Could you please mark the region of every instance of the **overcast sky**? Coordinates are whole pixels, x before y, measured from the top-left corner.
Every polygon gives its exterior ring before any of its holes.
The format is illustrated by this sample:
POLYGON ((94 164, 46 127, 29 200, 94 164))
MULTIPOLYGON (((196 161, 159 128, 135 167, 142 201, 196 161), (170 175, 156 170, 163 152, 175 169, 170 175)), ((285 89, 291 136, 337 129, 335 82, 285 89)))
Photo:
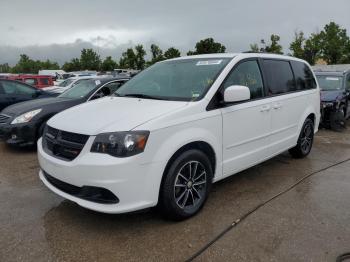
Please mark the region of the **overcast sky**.
POLYGON ((227 0, 131 0, 124 1, 118 0, 69 0, 52 1, 48 0, 0 0, 1 11, 0 20, 0 63, 8 62, 12 64, 16 62, 20 53, 25 53, 35 59, 52 59, 62 63, 70 58, 80 56, 80 50, 85 47, 93 47, 103 57, 110 54, 116 59, 127 47, 140 43, 148 47, 152 43, 159 44, 163 50, 173 45, 184 53, 193 48, 197 41, 204 38, 211 37, 224 44, 229 52, 238 52, 248 50, 251 43, 258 42, 263 38, 267 39, 273 33, 280 35, 285 54, 289 52, 288 47, 295 30, 302 30, 307 34, 322 29, 327 22, 334 21, 350 31, 350 0, 247 0, 243 1, 227 0))

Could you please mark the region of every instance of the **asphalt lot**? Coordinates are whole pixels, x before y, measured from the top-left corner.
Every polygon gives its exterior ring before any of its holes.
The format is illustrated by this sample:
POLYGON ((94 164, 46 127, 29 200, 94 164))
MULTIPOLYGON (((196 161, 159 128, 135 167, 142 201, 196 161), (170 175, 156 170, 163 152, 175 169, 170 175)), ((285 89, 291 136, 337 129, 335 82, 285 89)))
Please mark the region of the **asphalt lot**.
MULTIPOLYGON (((176 223, 165 220, 154 210, 122 215, 111 215, 101 214, 84 209, 50 192, 41 182, 38 177, 38 166, 35 149, 12 149, 0 142, 0 261, 179 261, 183 261, 189 258, 237 219, 264 201, 287 188, 306 175, 350 158, 350 128, 342 133, 322 130, 317 134, 312 152, 307 159, 294 160, 286 153, 255 167, 215 184, 208 201, 202 212, 193 218, 186 221, 176 223)), ((195 261, 335 261, 337 255, 350 251, 350 160, 317 173, 286 193, 275 199, 246 218, 197 257, 195 261)))

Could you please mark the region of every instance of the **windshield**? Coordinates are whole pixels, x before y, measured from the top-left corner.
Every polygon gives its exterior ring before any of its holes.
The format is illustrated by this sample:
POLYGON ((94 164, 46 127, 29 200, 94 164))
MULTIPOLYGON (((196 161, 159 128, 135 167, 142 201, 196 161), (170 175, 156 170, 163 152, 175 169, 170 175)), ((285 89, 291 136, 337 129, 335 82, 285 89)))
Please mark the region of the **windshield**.
POLYGON ((71 99, 78 98, 82 98, 86 96, 92 92, 96 87, 97 86, 101 84, 100 80, 96 80, 92 79, 90 80, 82 81, 66 91, 57 97, 66 98, 73 98, 71 99))
POLYGON ((343 77, 339 76, 331 76, 319 75, 317 76, 316 76, 321 90, 324 91, 339 90, 343 89, 343 77))
POLYGON ((158 63, 145 70, 124 84, 115 94, 118 96, 131 96, 155 99, 159 99, 181 101, 194 101, 200 99, 210 87, 224 67, 225 67, 230 60, 229 58, 201 59, 188 59, 167 61, 158 63))
POLYGON ((71 84, 74 80, 75 79, 68 79, 62 82, 57 86, 61 87, 65 87, 71 84))

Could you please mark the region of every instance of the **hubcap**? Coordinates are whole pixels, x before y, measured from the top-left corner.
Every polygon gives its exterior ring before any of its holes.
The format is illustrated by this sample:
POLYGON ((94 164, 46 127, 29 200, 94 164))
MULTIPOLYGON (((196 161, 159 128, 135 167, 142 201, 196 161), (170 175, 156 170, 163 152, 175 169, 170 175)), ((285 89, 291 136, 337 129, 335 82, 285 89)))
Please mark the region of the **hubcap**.
POLYGON ((190 161, 183 165, 177 175, 175 179, 174 191, 174 195, 176 203, 182 209, 190 207, 194 207, 198 205, 205 196, 207 177, 206 171, 204 167, 200 162, 196 161, 190 161))
POLYGON ((311 124, 307 124, 304 128, 301 139, 301 149, 302 149, 304 153, 306 153, 311 149, 312 143, 312 133, 313 131, 312 126, 311 124))

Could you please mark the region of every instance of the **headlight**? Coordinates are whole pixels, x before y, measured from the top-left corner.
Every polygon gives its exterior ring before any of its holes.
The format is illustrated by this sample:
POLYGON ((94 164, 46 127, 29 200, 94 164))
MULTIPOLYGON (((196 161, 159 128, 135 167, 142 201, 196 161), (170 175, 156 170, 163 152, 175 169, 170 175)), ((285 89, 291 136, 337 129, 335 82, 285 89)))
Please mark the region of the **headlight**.
POLYGON ((145 148, 150 131, 129 131, 126 132, 105 133, 97 135, 95 139, 91 148, 91 152, 108 154, 112 156, 119 157, 127 157, 135 155, 143 152, 145 148))
POLYGON ((21 115, 15 118, 11 123, 12 124, 17 124, 30 122, 35 115, 39 114, 42 110, 43 109, 36 109, 38 110, 34 110, 21 115))

